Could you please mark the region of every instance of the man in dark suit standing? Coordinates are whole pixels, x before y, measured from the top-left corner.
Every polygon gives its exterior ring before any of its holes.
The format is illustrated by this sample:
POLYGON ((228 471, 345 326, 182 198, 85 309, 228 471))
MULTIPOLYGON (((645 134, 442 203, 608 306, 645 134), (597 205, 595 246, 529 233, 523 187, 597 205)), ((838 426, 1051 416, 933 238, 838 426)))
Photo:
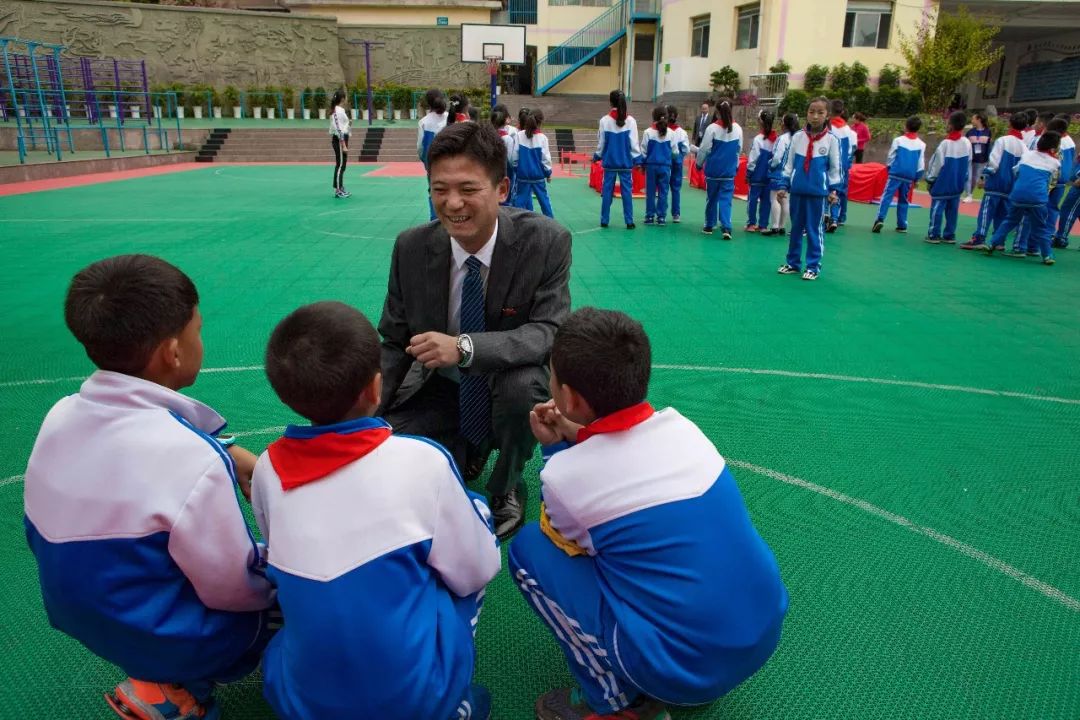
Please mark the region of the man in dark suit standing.
POLYGON ((710 102, 704 102, 701 106, 699 115, 694 126, 693 145, 699 146, 706 130, 711 120, 712 108, 710 102))
POLYGON ((397 432, 429 437, 447 447, 469 481, 478 476, 492 447, 500 451, 487 486, 497 535, 505 540, 523 523, 525 499, 521 475, 537 444, 528 424, 532 406, 550 397, 547 363, 555 331, 569 313, 570 232, 543 215, 499 206, 508 194, 505 145, 489 123, 462 123, 449 126, 438 134, 428 150, 430 194, 438 220, 400 233, 394 246, 387 295, 381 320, 383 396, 380 412, 397 432))

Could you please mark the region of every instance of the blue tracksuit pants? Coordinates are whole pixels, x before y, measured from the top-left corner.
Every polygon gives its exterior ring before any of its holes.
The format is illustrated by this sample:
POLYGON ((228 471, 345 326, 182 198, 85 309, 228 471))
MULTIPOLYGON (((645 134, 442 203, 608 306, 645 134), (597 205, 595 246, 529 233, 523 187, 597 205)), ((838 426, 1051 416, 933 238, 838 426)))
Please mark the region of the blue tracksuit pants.
POLYGON ((960 201, 960 195, 945 197, 933 198, 930 213, 930 225, 928 237, 933 238, 955 239, 960 201))
POLYGON ((1080 213, 1080 188, 1071 185, 1059 209, 1059 219, 1055 234, 1056 239, 1060 242, 1068 243, 1069 234, 1080 213))
POLYGON ((829 215, 833 222, 840 224, 846 223, 847 213, 849 178, 849 169, 843 170, 843 180, 842 185, 837 191, 839 202, 829 206, 828 210, 829 215))
POLYGON ((754 225, 760 228, 768 228, 771 205, 769 185, 765 184, 750 184, 749 189, 747 207, 747 227, 754 225))
POLYGON ((668 207, 668 192, 670 188, 670 176, 671 168, 667 165, 646 165, 646 210, 645 214, 646 220, 654 218, 661 221, 665 220, 668 207))
POLYGON ((709 228, 716 228, 718 221, 722 231, 730 232, 732 228, 731 217, 735 183, 733 178, 706 178, 706 211, 705 226, 709 228))
POLYGON ((671 200, 671 209, 673 218, 679 218, 681 215, 681 190, 683 182, 683 178, 684 166, 682 161, 672 162, 670 178, 671 200))
POLYGON ((627 225, 634 223, 633 212, 633 182, 631 169, 604 169, 601 210, 601 225, 607 225, 610 220, 610 212, 616 179, 619 183, 622 202, 624 220, 627 225))
POLYGON ((1029 225, 1031 236, 1031 240, 1039 250, 1039 254, 1044 258, 1052 257, 1050 236, 1052 231, 1048 221, 1048 210, 1046 205, 1034 206, 1011 205, 1006 219, 995 231, 990 243, 991 247, 1003 247, 1008 234, 1023 223, 1029 225))
POLYGON ((820 271, 820 265, 824 250, 824 219, 826 208, 826 198, 819 196, 792 194, 790 198, 790 211, 792 226, 786 263, 795 268, 802 268, 802 240, 804 233, 807 237, 807 247, 805 267, 809 270, 820 271))
MULTIPOLYGON (((1047 204, 1047 220, 1051 233, 1051 238, 1055 234, 1060 214, 1059 208, 1064 194, 1064 187, 1058 184, 1050 193, 1047 204)), ((1019 228, 1017 240, 1017 247, 1026 251, 1029 247, 1034 249, 1038 246, 1031 244, 1032 229, 1030 222, 1023 222, 1019 228)))
POLYGON ((897 228, 906 229, 908 224, 909 196, 911 188, 911 181, 890 176, 880 201, 877 221, 885 221, 890 206, 895 196, 897 208, 897 228))
POLYGON ((518 177, 516 182, 517 188, 514 203, 515 207, 532 211, 534 207, 532 202, 534 193, 539 202, 542 213, 548 217, 553 217, 552 209, 548 194, 545 180, 528 180, 518 177))
POLYGON ((984 241, 992 235, 992 231, 1001 225, 1008 213, 1008 200, 1007 196, 989 193, 985 193, 981 202, 977 220, 977 224, 972 239, 978 241, 984 241))

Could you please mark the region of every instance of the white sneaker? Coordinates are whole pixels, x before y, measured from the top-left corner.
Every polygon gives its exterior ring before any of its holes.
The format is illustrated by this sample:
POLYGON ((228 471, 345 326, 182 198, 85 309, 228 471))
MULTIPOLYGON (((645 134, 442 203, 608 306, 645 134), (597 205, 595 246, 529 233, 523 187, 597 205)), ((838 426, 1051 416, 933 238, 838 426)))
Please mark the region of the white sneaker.
POLYGON ((974 200, 973 196, 969 194, 965 197, 962 200, 963 203, 970 203, 974 202, 974 200))
POLYGON ((810 281, 816 280, 818 277, 818 272, 813 270, 806 270, 802 275, 802 279, 810 281))
POLYGON ((779 267, 777 271, 780 274, 797 274, 801 271, 797 268, 787 264, 784 264, 779 267))

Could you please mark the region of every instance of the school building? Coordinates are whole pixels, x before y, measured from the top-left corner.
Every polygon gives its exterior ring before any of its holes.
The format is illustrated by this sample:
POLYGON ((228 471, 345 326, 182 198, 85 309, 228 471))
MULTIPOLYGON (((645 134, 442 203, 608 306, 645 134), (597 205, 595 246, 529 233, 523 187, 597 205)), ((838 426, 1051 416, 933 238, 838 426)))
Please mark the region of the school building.
POLYGON ((601 97, 614 88, 622 88, 632 100, 695 101, 709 92, 709 74, 728 64, 739 73, 739 85, 766 100, 780 96, 788 85, 800 89, 807 66, 860 62, 869 68, 872 85, 884 64, 905 65, 899 50, 900 33, 913 34, 922 19, 965 5, 978 16, 996 18, 1004 28, 999 38, 1006 56, 979 79, 988 85, 963 88, 969 108, 995 105, 1001 109, 1029 105, 1066 108, 1080 105, 1080 0, 903 0, 612 0, 270 0, 291 11, 336 16, 341 26, 456 27, 463 23, 519 24, 526 26, 526 65, 504 69, 502 81, 507 90, 521 94, 601 97), (782 59, 792 67, 787 78, 769 73, 769 68, 782 59))

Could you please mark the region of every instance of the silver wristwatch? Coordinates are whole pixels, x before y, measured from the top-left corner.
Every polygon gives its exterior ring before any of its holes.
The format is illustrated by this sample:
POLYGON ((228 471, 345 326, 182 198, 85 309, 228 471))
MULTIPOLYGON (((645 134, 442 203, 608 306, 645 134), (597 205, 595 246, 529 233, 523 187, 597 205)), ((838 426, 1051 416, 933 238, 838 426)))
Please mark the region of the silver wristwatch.
POLYGON ((473 343, 471 337, 466 334, 462 334, 457 337, 457 348, 461 355, 461 359, 458 364, 458 367, 467 368, 471 365, 473 358, 473 343))

